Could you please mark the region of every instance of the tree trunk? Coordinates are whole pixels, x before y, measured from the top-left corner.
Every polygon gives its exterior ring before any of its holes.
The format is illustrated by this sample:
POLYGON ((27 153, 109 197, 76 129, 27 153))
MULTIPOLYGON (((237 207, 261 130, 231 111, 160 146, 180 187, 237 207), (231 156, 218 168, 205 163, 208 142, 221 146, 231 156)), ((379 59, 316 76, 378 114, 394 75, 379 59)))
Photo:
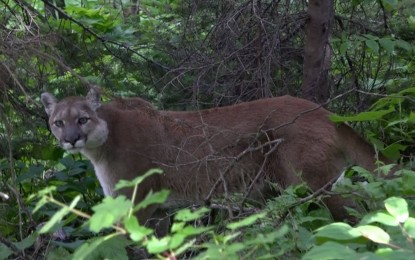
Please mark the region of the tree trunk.
POLYGON ((334 18, 333 1, 331 0, 309 0, 308 13, 309 19, 306 28, 306 42, 304 52, 303 79, 302 89, 301 90, 303 98, 319 103, 323 103, 329 98, 329 80, 328 73, 331 66, 331 50, 329 44, 329 38, 332 26, 333 16, 334 18))

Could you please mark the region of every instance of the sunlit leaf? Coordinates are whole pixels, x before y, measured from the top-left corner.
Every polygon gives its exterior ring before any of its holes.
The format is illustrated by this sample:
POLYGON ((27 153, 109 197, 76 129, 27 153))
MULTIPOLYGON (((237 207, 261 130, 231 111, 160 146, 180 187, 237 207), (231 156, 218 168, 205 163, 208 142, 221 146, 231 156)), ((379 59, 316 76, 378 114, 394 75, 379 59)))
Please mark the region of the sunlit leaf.
POLYGON ((351 240, 357 238, 361 236, 361 233, 356 230, 352 227, 346 223, 336 222, 337 223, 332 223, 328 225, 318 229, 315 235, 317 237, 321 237, 339 240, 351 240))
POLYGON ((242 219, 242 220, 228 224, 227 227, 228 228, 232 230, 247 226, 254 224, 257 220, 262 218, 267 214, 264 212, 262 213, 254 214, 252 215, 242 219))
POLYGON ((171 237, 167 236, 160 239, 157 238, 153 236, 147 243, 146 247, 149 253, 154 254, 161 253, 167 251, 169 248, 171 237))
POLYGON ((185 235, 188 236, 192 235, 196 235, 204 233, 209 230, 211 230, 211 228, 209 227, 202 227, 204 226, 198 227, 193 226, 187 225, 189 226, 186 226, 182 229, 179 231, 180 230, 176 230, 176 233, 180 233, 185 235))
POLYGON ((402 223, 405 222, 408 217, 409 217, 408 206, 407 202, 404 199, 396 197, 391 197, 387 199, 386 199, 384 203, 386 208, 388 212, 400 222, 402 223))
POLYGON ((140 225, 139 224, 137 219, 135 216, 131 216, 131 217, 127 219, 124 221, 124 225, 128 232, 129 232, 130 238, 134 241, 140 241, 146 237, 147 236, 153 233, 153 230, 140 225))
POLYGON ((199 219, 206 215, 206 213, 210 212, 210 210, 202 207, 194 211, 192 211, 189 209, 183 209, 177 212, 174 217, 176 221, 191 221, 199 219))
POLYGON ((372 213, 365 216, 360 223, 362 225, 370 224, 375 223, 380 223, 389 226, 397 226, 400 224, 399 223, 394 217, 389 214, 381 212, 374 212, 376 213, 372 213))
POLYGON ((409 217, 405 222, 403 226, 406 233, 412 237, 413 238, 415 238, 415 219, 411 217, 409 217))
POLYGON ((104 228, 110 227, 114 224, 122 218, 120 217, 126 216, 133 205, 131 201, 130 201, 124 196, 119 196, 115 198, 109 197, 105 197, 102 203, 97 205, 92 208, 95 212, 92 216, 89 221, 89 226, 91 231, 98 232, 104 228))
MULTIPOLYGON (((394 259, 405 260, 414 259, 414 253, 410 250, 394 250, 390 248, 380 248, 374 253, 381 259, 387 259, 396 260, 394 259)), ((375 259, 375 260, 379 259, 379 258, 375 259)))
POLYGON ((384 244, 388 244, 390 240, 390 236, 382 229, 376 226, 366 225, 362 226, 359 226, 355 228, 356 230, 362 234, 362 236, 374 242, 384 244))

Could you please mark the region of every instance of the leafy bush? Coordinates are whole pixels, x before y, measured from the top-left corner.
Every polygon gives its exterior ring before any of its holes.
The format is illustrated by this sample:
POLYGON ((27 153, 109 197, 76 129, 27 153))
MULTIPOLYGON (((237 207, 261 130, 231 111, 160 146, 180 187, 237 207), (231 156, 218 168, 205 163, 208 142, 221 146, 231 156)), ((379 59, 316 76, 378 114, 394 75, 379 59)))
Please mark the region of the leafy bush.
MULTIPOLYGON (((360 220, 359 224, 353 227, 346 223, 332 222, 328 211, 320 201, 327 195, 313 193, 303 184, 286 188, 281 195, 269 201, 267 206, 262 212, 254 208, 248 208, 234 218, 218 217, 213 223, 203 225, 211 210, 203 207, 184 208, 174 213, 174 220, 169 234, 159 239, 152 229, 144 226, 138 222, 133 213, 138 210, 154 203, 161 203, 168 197, 168 191, 163 190, 149 194, 145 200, 135 206, 126 196, 108 197, 92 207, 92 212, 81 210, 84 197, 78 194, 64 204, 61 200, 68 201, 69 197, 62 195, 71 190, 59 191, 57 186, 46 187, 30 199, 37 200, 33 210, 47 217, 48 221, 37 227, 37 231, 23 240, 9 245, 2 244, 0 248, 0 257, 7 258, 18 252, 30 252, 40 239, 49 239, 49 246, 43 249, 43 255, 49 258, 64 257, 70 259, 96 259, 104 257, 108 259, 126 259, 137 255, 142 257, 152 255, 158 258, 235 259, 271 259, 282 258, 327 259, 346 259, 362 257, 384 258, 404 256, 413 258, 412 243, 415 227, 415 220, 409 214, 415 205, 412 201, 401 198, 395 195, 406 196, 415 194, 415 173, 408 170, 398 170, 395 178, 387 180, 374 176, 359 167, 350 170, 370 177, 369 183, 353 182, 347 177, 335 187, 335 191, 362 203, 369 212, 360 214, 353 212, 360 220)), ((159 174, 160 170, 152 170, 132 181, 120 181, 116 188, 131 187, 135 189, 147 177, 153 174, 159 174)), ((72 163, 66 163, 64 170, 74 169, 72 163)), ((392 167, 388 165, 379 169, 387 172, 392 167)))
POLYGON ((355 228, 345 223, 332 223, 317 229, 315 236, 316 246, 304 255, 301 259, 316 259, 320 260, 325 259, 415 259, 415 253, 413 241, 415 237, 415 218, 410 217, 407 201, 399 197, 390 197, 384 201, 384 206, 386 210, 381 210, 367 214, 355 228))

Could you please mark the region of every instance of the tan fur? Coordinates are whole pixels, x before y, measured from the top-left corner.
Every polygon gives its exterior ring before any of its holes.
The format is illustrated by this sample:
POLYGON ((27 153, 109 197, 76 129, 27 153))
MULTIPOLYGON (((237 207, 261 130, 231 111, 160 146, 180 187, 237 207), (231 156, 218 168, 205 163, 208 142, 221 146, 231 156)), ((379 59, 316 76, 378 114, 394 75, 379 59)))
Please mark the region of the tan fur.
MULTIPOLYGON (((85 146, 77 149, 91 160, 106 195, 114 195, 113 188, 119 179, 131 179, 154 167, 161 167, 165 173, 150 178, 139 187, 137 201, 143 199, 148 192, 166 188, 171 190, 168 206, 202 203, 212 192, 215 196, 235 192, 246 192, 256 177, 250 199, 264 199, 270 182, 277 183, 283 187, 305 181, 314 191, 337 176, 347 167, 356 164, 371 170, 375 168, 374 149, 345 124, 336 125, 328 119, 330 112, 309 101, 288 96, 265 99, 224 107, 192 112, 158 111, 148 102, 138 98, 119 100, 100 106, 98 93, 93 88, 87 98, 79 97, 68 97, 59 102, 49 93, 42 94, 42 101, 48 114, 52 132, 65 148, 65 127, 73 135, 74 128, 79 130, 80 138, 84 138, 85 146), (85 125, 56 127, 53 123, 57 120, 75 123, 85 113, 91 118, 85 125), (101 144, 95 140, 106 139, 101 144), (77 112, 67 113, 75 108, 77 112), (89 145, 89 139, 96 141, 89 145), (220 184, 213 190, 215 183, 220 184), (218 181, 222 176, 224 181, 218 181)), ((340 219, 345 217, 344 205, 353 206, 353 202, 336 197, 327 202, 335 218, 340 219)), ((149 219, 158 207, 153 206, 138 213, 142 223, 149 219)), ((129 191, 122 192, 130 196, 129 191)))

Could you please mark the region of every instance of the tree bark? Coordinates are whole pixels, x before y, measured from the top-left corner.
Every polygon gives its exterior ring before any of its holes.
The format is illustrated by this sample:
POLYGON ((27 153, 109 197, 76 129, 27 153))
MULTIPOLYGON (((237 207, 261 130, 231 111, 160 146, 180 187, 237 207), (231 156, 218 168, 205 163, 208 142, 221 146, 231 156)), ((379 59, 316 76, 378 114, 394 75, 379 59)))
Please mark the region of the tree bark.
POLYGON ((306 42, 304 52, 303 79, 302 89, 301 90, 303 98, 319 103, 323 103, 329 98, 329 80, 328 73, 331 66, 331 51, 329 43, 329 38, 331 31, 334 14, 333 4, 333 0, 310 0, 308 8, 308 17, 309 19, 306 26, 306 42))

